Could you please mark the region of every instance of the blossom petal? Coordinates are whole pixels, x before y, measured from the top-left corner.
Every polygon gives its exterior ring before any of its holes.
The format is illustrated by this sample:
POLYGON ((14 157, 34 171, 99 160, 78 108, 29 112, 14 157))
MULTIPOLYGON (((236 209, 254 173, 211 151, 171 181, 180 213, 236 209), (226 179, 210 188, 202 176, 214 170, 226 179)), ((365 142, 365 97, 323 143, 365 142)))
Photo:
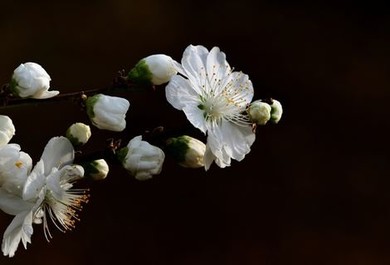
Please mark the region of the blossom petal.
POLYGON ((12 161, 5 167, 1 171, 0 169, 0 173, 3 179, 2 187, 9 192, 13 193, 13 194, 21 196, 23 187, 30 172, 32 167, 32 159, 28 154, 24 152, 19 152, 19 158, 12 161))
POLYGON ((193 88, 187 79, 186 79, 181 76, 177 75, 172 77, 165 89, 167 101, 174 107, 179 110, 181 110, 188 104, 196 106, 200 103, 199 95, 193 88))
POLYGON ((33 204, 29 202, 25 201, 20 197, 16 195, 9 192, 2 188, 0 188, 0 209, 6 213, 12 215, 16 215, 20 213, 21 212, 26 211, 32 208, 33 204))
POLYGON ((60 92, 56 90, 43 90, 39 91, 35 94, 32 96, 31 97, 31 98, 40 99, 44 99, 51 98, 57 96, 60 92))
POLYGON ((250 126, 241 126, 231 123, 227 121, 223 121, 220 126, 208 131, 207 145, 209 146, 210 150, 215 156, 215 161, 219 167, 223 167, 230 166, 230 158, 240 161, 250 152, 250 148, 253 143, 255 139, 255 134, 250 126))
POLYGON ((32 211, 25 211, 15 216, 15 217, 8 227, 4 233, 2 245, 2 251, 5 256, 13 257, 17 249, 21 240, 25 248, 27 248, 27 243, 31 243, 31 235, 33 234, 32 219, 32 211))
POLYGON ((204 133, 206 132, 205 121, 203 115, 203 111, 198 107, 201 103, 199 94, 195 91, 188 81, 181 76, 172 76, 171 80, 166 87, 166 97, 169 103, 174 107, 179 110, 183 110, 187 118, 195 127, 199 129, 204 133))
POLYGON ((84 170, 81 166, 77 165, 68 165, 58 170, 53 170, 51 174, 47 176, 46 183, 47 188, 51 191, 52 195, 57 199, 61 199, 66 190, 70 189, 72 186, 72 181, 82 178, 84 174, 84 170))
POLYGON ((182 60, 182 64, 184 71, 184 75, 189 79, 192 84, 194 89, 200 94, 202 93, 202 89, 199 85, 205 84, 206 72, 206 66, 207 56, 209 52, 205 47, 200 45, 196 46, 190 44, 184 51, 182 60))
POLYGON ((224 87, 225 87, 225 83, 229 82, 230 80, 231 69, 227 61, 226 62, 226 57, 225 53, 221 52, 218 47, 213 47, 207 57, 206 65, 207 71, 207 78, 209 82, 209 86, 207 88, 214 90, 214 93, 219 94, 224 87))
POLYGON ((24 186, 23 191, 23 199, 27 201, 28 200, 34 199, 38 197, 38 195, 44 186, 45 184, 45 180, 46 178, 44 172, 44 163, 42 159, 35 165, 35 167, 34 168, 28 177, 24 186))
POLYGON ((51 138, 45 147, 41 158, 44 162, 44 175, 48 175, 54 167, 59 168, 65 165, 68 165, 72 163, 74 159, 74 149, 71 143, 67 138, 61 136, 59 137, 55 137, 51 138))
POLYGON ((239 99, 234 102, 241 108, 245 109, 247 106, 252 100, 254 93, 253 85, 249 78, 249 76, 241 72, 232 72, 231 75, 231 80, 229 84, 228 83, 229 89, 228 94, 230 98, 235 98, 239 95, 239 99))

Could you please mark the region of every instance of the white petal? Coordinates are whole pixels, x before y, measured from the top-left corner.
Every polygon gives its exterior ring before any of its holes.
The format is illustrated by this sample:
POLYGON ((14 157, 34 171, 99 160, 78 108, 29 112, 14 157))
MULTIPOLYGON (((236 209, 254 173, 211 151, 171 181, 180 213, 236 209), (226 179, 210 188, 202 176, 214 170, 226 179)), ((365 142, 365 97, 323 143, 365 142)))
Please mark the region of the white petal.
POLYGON ((51 138, 45 147, 41 158, 44 162, 45 171, 45 175, 48 175, 54 167, 59 168, 65 165, 68 165, 72 163, 74 159, 74 150, 73 146, 70 141, 66 138, 61 136, 62 137, 55 137, 51 138))
POLYGON ((210 167, 212 163, 213 163, 216 158, 214 154, 212 153, 209 145, 206 145, 206 150, 204 156, 204 165, 206 172, 210 167))
POLYGON ((2 187, 8 191, 21 196, 21 192, 28 176, 30 173, 32 166, 32 159, 28 154, 24 152, 19 152, 19 158, 12 161, 5 167, 0 172, 0 173, 3 178, 3 182, 2 187))
POLYGON ((249 103, 251 103, 253 97, 254 91, 252 82, 249 80, 249 76, 241 72, 232 72, 231 77, 231 82, 229 85, 229 97, 234 98, 234 97, 238 97, 242 100, 240 102, 236 101, 236 103, 240 107, 245 109, 249 103))
POLYGON ((197 128, 201 130, 204 134, 206 130, 205 122, 202 110, 198 107, 201 103, 199 94, 195 91, 188 81, 181 76, 177 75, 178 76, 173 76, 170 82, 166 87, 166 97, 168 101, 171 105, 177 109, 183 110, 186 115, 188 120, 197 128))
POLYGON ((186 79, 181 76, 177 75, 172 77, 172 78, 166 87, 166 97, 168 102, 174 107, 179 110, 181 110, 188 104, 196 106, 200 103, 200 98, 199 94, 195 91, 187 79, 186 79))
POLYGON ((227 121, 223 121, 219 127, 215 127, 212 129, 208 130, 207 146, 208 146, 215 157, 215 161, 219 167, 223 167, 230 166, 231 158, 240 161, 250 152, 250 148, 253 143, 255 139, 255 135, 250 126, 239 126, 233 123, 227 121))
POLYGON ((32 96, 31 97, 31 98, 40 99, 44 99, 51 98, 56 96, 61 92, 54 90, 43 90, 38 92, 32 96))
POLYGON ((32 219, 32 211, 27 211, 21 213, 16 216, 6 230, 3 237, 2 248, 3 254, 6 256, 13 257, 16 251, 21 240, 25 248, 27 248, 27 243, 31 243, 31 235, 33 234, 32 219))
POLYGON ((25 184, 23 191, 23 199, 27 201, 27 200, 36 199, 45 184, 46 176, 45 178, 44 169, 44 164, 43 160, 40 160, 36 165, 28 177, 25 184))
POLYGON ((209 52, 206 48, 200 45, 196 46, 190 45, 185 50, 183 54, 182 61, 182 65, 184 70, 184 74, 190 81, 199 94, 200 94, 202 90, 200 86, 204 84, 206 76, 206 66, 207 56, 209 52))
POLYGON ((187 105, 183 110, 186 115, 187 119, 190 121, 193 126, 199 129, 204 133, 206 133, 207 127, 206 129, 206 124, 203 111, 196 107, 189 105, 187 105))
POLYGON ((223 140, 227 147, 229 145, 229 149, 225 148, 230 156, 237 161, 241 161, 250 151, 251 146, 255 140, 255 134, 250 126, 239 126, 230 122, 225 121, 221 123, 220 131, 222 134, 223 140))
POLYGON ((30 209, 32 209, 33 205, 32 203, 24 201, 22 198, 14 194, 10 193, 4 189, 0 187, 0 209, 6 213, 12 215, 16 215, 20 213, 21 212, 26 211, 30 209))
POLYGON ((214 84, 218 83, 216 82, 225 80, 225 83, 229 81, 228 75, 231 73, 231 69, 227 61, 226 62, 226 57, 225 53, 221 52, 219 48, 217 47, 213 47, 207 57, 207 63, 206 61, 207 71, 208 74, 207 77, 209 79, 209 83, 214 85, 213 85, 209 86, 214 88, 212 89, 217 89, 216 93, 219 93, 218 87, 222 89, 224 87, 223 82, 220 86, 214 84))

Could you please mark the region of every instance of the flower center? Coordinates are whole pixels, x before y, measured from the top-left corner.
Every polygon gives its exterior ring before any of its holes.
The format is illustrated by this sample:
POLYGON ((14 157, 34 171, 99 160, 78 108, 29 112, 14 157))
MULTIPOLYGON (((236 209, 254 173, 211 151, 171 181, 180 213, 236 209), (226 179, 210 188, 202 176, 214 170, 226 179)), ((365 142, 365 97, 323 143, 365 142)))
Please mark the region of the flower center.
POLYGON ((45 198, 44 203, 42 207, 44 211, 44 232, 45 236, 48 241, 52 236, 50 233, 46 218, 46 213, 48 213, 51 219, 54 224, 61 232, 65 232, 68 230, 72 230, 75 226, 75 222, 80 220, 78 214, 82 209, 84 203, 88 203, 90 196, 87 189, 74 189, 70 190, 65 190, 61 198, 57 198, 53 195, 51 191, 47 191, 45 198))

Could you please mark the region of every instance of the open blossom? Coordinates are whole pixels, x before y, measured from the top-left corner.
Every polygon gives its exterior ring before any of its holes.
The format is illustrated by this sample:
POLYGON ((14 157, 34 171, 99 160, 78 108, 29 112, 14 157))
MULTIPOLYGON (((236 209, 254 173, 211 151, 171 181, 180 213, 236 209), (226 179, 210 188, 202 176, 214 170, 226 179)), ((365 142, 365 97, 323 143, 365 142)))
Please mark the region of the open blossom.
MULTIPOLYGON (((53 137, 46 146, 40 160, 30 172, 31 167, 19 172, 18 176, 21 181, 15 184, 12 189, 6 186, 7 182, 12 182, 12 175, 6 174, 0 189, 0 209, 7 213, 15 216, 11 223, 4 233, 2 245, 2 250, 4 255, 12 257, 21 241, 26 249, 27 243, 31 243, 31 237, 33 233, 33 223, 38 224, 43 224, 45 236, 48 240, 52 237, 49 230, 48 221, 49 217, 57 228, 64 232, 73 228, 78 217, 77 214, 82 208, 82 204, 87 202, 89 197, 85 190, 81 189, 72 189, 74 182, 83 177, 84 171, 81 166, 72 164, 74 157, 74 150, 72 145, 69 140, 64 137, 53 137)), ((18 167, 23 165, 23 160, 14 164, 18 167)), ((28 166, 28 162, 25 158, 26 166, 28 166)))
POLYGON ((162 54, 155 54, 147 57, 139 61, 135 66, 129 73, 128 76, 129 80, 139 84, 147 84, 160 85, 166 83, 170 80, 173 75, 178 74, 175 66, 176 62, 169 56, 162 54))
POLYGON ((87 113, 91 121, 97 128, 102 129, 114 131, 123 131, 126 127, 126 114, 130 106, 130 104, 128 100, 124 98, 112 96, 101 94, 97 94, 87 98, 86 103, 87 109, 87 113))
POLYGON ((8 116, 4 115, 0 115, 0 146, 2 146, 8 143, 14 135, 15 133, 15 129, 14 125, 12 121, 8 116))
POLYGON ((51 79, 49 75, 42 66, 36 63, 32 62, 26 62, 28 63, 21 64, 15 69, 12 78, 11 85, 11 89, 14 94, 22 98, 27 98, 44 99, 53 97, 59 94, 59 91, 55 91, 53 90, 49 91, 51 79))
POLYGON ((151 178, 161 172, 163 163, 165 158, 164 152, 158 147, 152 145, 147 142, 142 140, 142 136, 138 136, 130 140, 127 146, 118 151, 118 157, 121 162, 124 168, 134 177, 139 180, 146 180, 151 178))
POLYGON ((184 52, 180 67, 178 67, 178 72, 182 75, 174 75, 166 88, 166 96, 169 103, 177 109, 183 110, 186 115, 188 120, 197 128, 207 135, 206 152, 204 158, 206 171, 214 160, 218 166, 223 167, 230 166, 232 158, 236 160, 241 161, 249 151, 255 139, 255 135, 251 128, 251 123, 248 117, 245 113, 247 106, 251 101, 254 93, 252 84, 247 75, 240 72, 235 72, 230 68, 225 55, 217 46, 208 51, 204 46, 197 46, 189 45, 184 52))

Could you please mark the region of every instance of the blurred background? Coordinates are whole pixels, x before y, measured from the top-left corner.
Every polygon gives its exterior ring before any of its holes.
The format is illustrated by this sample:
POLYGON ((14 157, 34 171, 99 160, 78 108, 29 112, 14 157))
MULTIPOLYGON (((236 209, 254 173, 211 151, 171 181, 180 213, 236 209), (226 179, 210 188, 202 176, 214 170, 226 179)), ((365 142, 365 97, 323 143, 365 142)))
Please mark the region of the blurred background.
MULTIPOLYGON (((73 231, 62 234, 52 225, 53 240, 49 243, 45 240, 41 226, 35 226, 32 242, 25 251, 21 244, 14 258, 0 257, 0 264, 122 264, 249 265, 336 264, 371 265, 390 264, 390 239, 389 121, 388 114, 390 78, 390 11, 383 2, 375 1, 358 2, 350 1, 207 1, 111 0, 89 1, 10 1, 0 3, 0 84, 8 83, 14 69, 21 63, 31 61, 41 64, 52 77, 51 87, 64 93, 109 86, 119 70, 132 68, 138 60, 151 54, 164 53, 179 61, 185 48, 190 44, 201 44, 210 49, 215 45, 224 51, 231 66, 249 75, 255 87, 255 99, 274 97, 282 102, 285 111, 280 124, 260 127, 252 150, 243 161, 225 169, 212 166, 211 171, 183 169, 167 159, 162 173, 151 180, 141 183, 114 166, 105 181, 88 183, 92 197, 81 214, 81 220, 73 231)), ((52 136, 62 135, 68 126, 77 121, 89 122, 87 118, 75 104, 63 103, 5 109, 0 109, 0 113, 11 116, 16 127, 16 134, 12 141, 17 143, 37 161, 46 143, 52 136)), ((160 125, 173 130, 188 126, 184 114, 173 109, 164 99, 164 85, 152 93, 129 93, 130 109, 127 119, 128 127, 125 132, 113 134, 93 129, 94 144, 86 147, 92 150, 104 146, 106 136, 127 139, 160 125)), ((3 233, 13 217, 0 212, 0 229, 3 233)))

